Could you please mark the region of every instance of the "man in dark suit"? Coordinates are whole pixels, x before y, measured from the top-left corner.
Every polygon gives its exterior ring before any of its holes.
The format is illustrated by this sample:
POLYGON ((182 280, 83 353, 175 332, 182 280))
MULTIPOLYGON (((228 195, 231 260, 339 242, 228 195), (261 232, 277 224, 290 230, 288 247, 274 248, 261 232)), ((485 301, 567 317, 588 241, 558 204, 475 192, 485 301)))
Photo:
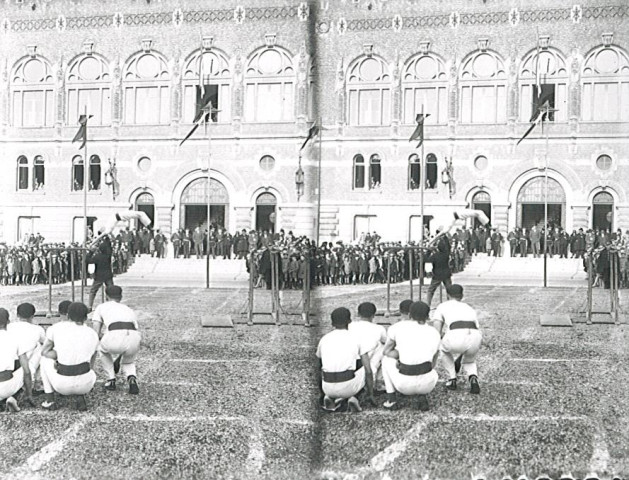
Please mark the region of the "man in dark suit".
POLYGON ((436 250, 426 257, 426 262, 431 262, 433 265, 432 278, 430 286, 429 285, 426 302, 430 307, 434 293, 442 282, 446 288, 452 284, 451 278, 452 274, 449 263, 449 243, 447 240, 447 236, 443 236, 441 241, 439 241, 436 250))
POLYGON ((113 285, 112 256, 112 247, 108 235, 102 239, 97 248, 97 252, 90 252, 88 255, 87 264, 95 264, 95 268, 93 278, 93 283, 90 289, 89 298, 89 309, 92 310, 95 298, 97 293, 103 284, 107 286, 113 285))

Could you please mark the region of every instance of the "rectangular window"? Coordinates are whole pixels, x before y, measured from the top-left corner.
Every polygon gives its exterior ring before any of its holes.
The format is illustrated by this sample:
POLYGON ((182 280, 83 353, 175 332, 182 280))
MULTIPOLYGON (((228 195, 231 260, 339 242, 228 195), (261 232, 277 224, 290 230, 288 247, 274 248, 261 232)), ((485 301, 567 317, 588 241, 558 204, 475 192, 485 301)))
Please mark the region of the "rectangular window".
POLYGON ((294 91, 292 83, 285 83, 282 101, 282 121, 291 121, 294 117, 294 91))
POLYGON ((506 107, 507 103, 506 98, 506 86, 496 86, 496 104, 495 119, 495 123, 506 123, 506 107))
POLYGON ((582 120, 587 121, 592 121, 592 104, 593 100, 592 89, 592 83, 584 83, 583 87, 582 108, 582 120))
POLYGON ((356 240, 360 238, 362 234, 366 234, 374 230, 377 230, 376 225, 376 215, 356 215, 354 218, 354 225, 353 240, 356 240))
POLYGON ((359 106, 358 95, 358 91, 354 90, 349 90, 349 125, 359 125, 358 118, 359 106))
POLYGON ((44 101, 45 99, 43 91, 23 91, 23 121, 21 126, 28 127, 32 127, 43 126, 45 115, 45 105, 44 101))
POLYGON ((146 125, 167 124, 170 120, 169 97, 169 86, 164 86, 160 87, 156 86, 148 87, 129 87, 125 88, 125 123, 129 124, 146 125))
POLYGON ((160 97, 157 101, 159 102, 159 110, 160 112, 159 123, 163 125, 169 123, 170 115, 170 107, 169 86, 163 86, 159 88, 160 93, 160 97))
MULTIPOLYGON (((83 243, 85 238, 85 226, 84 217, 73 217, 73 229, 72 234, 73 242, 83 243)), ((94 231, 94 227, 97 217, 93 217, 87 216, 87 226, 91 233, 95 232, 94 231)))
POLYGON ((413 162, 409 164, 409 175, 408 190, 416 190, 420 188, 420 162, 413 162))
POLYGON ((378 188, 381 184, 381 165, 378 161, 377 163, 370 163, 370 189, 378 188))
POLYGON ((45 171, 44 164, 39 164, 35 163, 33 170, 33 190, 39 190, 43 188, 45 184, 45 171))
POLYGON ((621 85, 621 96, 620 103, 621 121, 625 122, 629 121, 629 82, 622 82, 621 85))
POLYGON ((135 110, 134 97, 133 93, 134 89, 130 87, 126 87, 124 93, 124 124, 133 124, 134 122, 135 110))
POLYGON ((378 90, 361 90, 359 93, 359 118, 358 125, 376 125, 380 123, 379 120, 381 112, 381 92, 378 90))
POLYGON ((25 165, 19 165, 18 168, 18 190, 26 190, 29 188, 28 185, 29 169, 27 164, 25 165))
POLYGON ((594 115, 592 120, 596 121, 617 121, 619 117, 618 105, 619 95, 618 83, 598 83, 594 85, 594 103, 595 107, 593 111, 594 115))
POLYGON ((245 107, 244 109, 245 121, 250 122, 255 122, 255 109, 256 105, 255 101, 256 95, 256 84, 247 84, 245 92, 245 107))
POLYGON ((294 117, 294 87, 293 83, 288 82, 286 83, 268 83, 248 84, 246 88, 245 109, 245 117, 247 122, 282 122, 291 121, 294 117))
POLYGON ((19 216, 18 219, 18 241, 22 240, 26 237, 39 231, 40 217, 30 216, 19 216))
POLYGON ((474 86, 472 89, 472 123, 495 123, 496 101, 496 97, 495 88, 492 86, 474 86))
POLYGON ((555 104, 554 108, 557 110, 554 114, 554 122, 563 122, 567 121, 568 117, 567 84, 557 84, 555 87, 555 104))
POLYGON ((447 111, 448 109, 447 91, 445 87, 438 88, 438 123, 443 124, 447 122, 447 111))
POLYGON ((365 186, 365 167, 363 163, 354 165, 354 189, 363 189, 365 186))
POLYGON ((472 119, 472 106, 471 87, 462 87, 461 92, 461 123, 471 123, 472 119))

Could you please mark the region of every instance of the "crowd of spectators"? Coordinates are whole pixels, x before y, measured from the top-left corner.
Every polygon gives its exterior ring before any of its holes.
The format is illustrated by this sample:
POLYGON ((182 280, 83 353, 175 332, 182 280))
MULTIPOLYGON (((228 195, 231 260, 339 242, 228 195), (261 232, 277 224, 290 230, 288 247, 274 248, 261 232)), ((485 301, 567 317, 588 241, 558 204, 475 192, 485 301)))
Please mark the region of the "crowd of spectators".
MULTIPOLYGON (((69 281, 73 278, 80 281, 82 274, 82 251, 75 250, 81 246, 76 242, 46 242, 44 237, 39 234, 35 235, 28 235, 19 243, 15 245, 0 244, 0 286, 48 284, 52 280, 52 284, 61 284, 69 281), (74 275, 72 275, 72 267, 74 267, 74 275)), ((112 240, 112 268, 115 274, 125 273, 133 261, 133 257, 130 253, 126 244, 117 237, 112 240)))

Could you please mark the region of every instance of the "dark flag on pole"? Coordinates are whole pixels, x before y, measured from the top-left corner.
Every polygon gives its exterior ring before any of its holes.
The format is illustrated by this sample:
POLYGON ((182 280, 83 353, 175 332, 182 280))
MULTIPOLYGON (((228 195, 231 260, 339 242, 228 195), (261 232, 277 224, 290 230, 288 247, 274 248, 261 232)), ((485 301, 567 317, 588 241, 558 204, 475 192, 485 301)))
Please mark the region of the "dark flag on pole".
POLYGON ((415 140, 419 140, 419 144, 416 146, 419 147, 422 145, 424 138, 424 120, 431 114, 417 114, 416 119, 417 125, 408 142, 415 140))
POLYGON ((320 133, 320 127, 315 123, 309 130, 308 135, 303 144, 299 151, 301 151, 305 148, 309 141, 315 137, 320 133))
MULTIPOLYGON (((190 138, 199 126, 202 120, 206 123, 210 121, 217 122, 218 106, 218 85, 210 84, 209 80, 210 76, 205 77, 203 74, 203 60, 202 62, 203 53, 199 57, 199 83, 196 88, 195 116, 193 120, 194 125, 190 131, 180 143, 180 147, 188 138, 190 138), (209 111, 211 105, 211 115, 209 111)), ((210 74, 212 73, 213 65, 213 60, 210 67, 210 74)))
POLYGON ((533 109, 530 120, 531 125, 517 143, 518 146, 533 130, 538 123, 548 120, 554 120, 555 88, 555 84, 542 84, 540 85, 533 85, 533 109))
POLYGON ((81 141, 81 145, 80 145, 79 149, 83 149, 85 147, 87 139, 87 122, 93 115, 80 115, 79 120, 79 124, 80 126, 72 141, 72 143, 77 141, 81 141))

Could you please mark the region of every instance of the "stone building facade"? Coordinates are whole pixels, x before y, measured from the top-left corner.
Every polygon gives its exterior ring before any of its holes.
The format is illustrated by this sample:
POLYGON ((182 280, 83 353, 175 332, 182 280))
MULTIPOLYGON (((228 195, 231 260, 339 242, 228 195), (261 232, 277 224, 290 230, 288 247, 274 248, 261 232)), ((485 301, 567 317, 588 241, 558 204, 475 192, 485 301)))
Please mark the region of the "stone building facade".
POLYGON ((420 223, 420 183, 424 184, 424 218, 434 230, 452 208, 470 206, 488 211, 494 225, 503 230, 542 222, 547 172, 550 221, 565 228, 629 228, 629 6, 610 0, 581 2, 537 0, 526 2, 355 0, 139 1, 6 0, 0 8, 0 145, 0 239, 12 243, 31 231, 57 241, 82 238, 83 188, 87 187, 88 214, 97 225, 118 209, 137 208, 147 211, 163 232, 207 222, 209 155, 211 220, 231 230, 257 228, 290 230, 326 241, 351 240, 368 231, 376 231, 384 238, 394 240, 416 239, 420 223), (219 86, 217 122, 199 129, 180 147, 181 140, 191 128, 199 71, 219 86), (535 71, 554 87, 556 112, 516 147, 529 122, 535 71), (90 180, 83 186, 84 151, 73 142, 79 114, 89 113, 87 153, 90 180), (409 142, 417 112, 427 116, 423 147, 409 142), (111 162, 115 164, 121 192, 114 198, 106 174, 111 162), (321 120, 322 134, 299 152, 311 124, 321 120), (300 164, 305 176, 303 188, 296 188, 296 172, 300 164), (450 161, 454 183, 442 183, 450 161))

